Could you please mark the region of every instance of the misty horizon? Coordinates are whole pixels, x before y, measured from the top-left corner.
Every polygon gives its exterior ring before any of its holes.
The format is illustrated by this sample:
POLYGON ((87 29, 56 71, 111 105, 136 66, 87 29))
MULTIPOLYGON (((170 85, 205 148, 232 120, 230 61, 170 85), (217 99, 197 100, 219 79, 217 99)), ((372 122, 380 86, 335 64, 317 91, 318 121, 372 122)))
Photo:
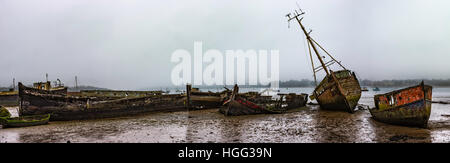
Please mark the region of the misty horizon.
POLYGON ((358 1, 348 0, 336 1, 290 0, 281 2, 273 0, 223 1, 203 1, 199 0, 185 1, 178 0, 160 1, 107 1, 63 0, 24 1, 2 0, 0 7, 0 87, 10 86, 13 80, 27 84, 44 80, 47 72, 51 81, 59 79, 67 86, 75 85, 75 76, 78 76, 78 85, 93 86, 111 89, 126 89, 130 90, 148 88, 171 87, 170 72, 177 63, 170 62, 170 56, 176 49, 185 49, 192 52, 195 41, 203 41, 204 50, 217 49, 221 51, 243 49, 269 50, 276 49, 280 51, 280 81, 309 79, 314 81, 304 36, 295 22, 288 24, 285 15, 297 9, 296 1, 305 12, 303 24, 314 32, 310 35, 348 68, 356 73, 359 80, 372 80, 441 79, 445 80, 450 79, 450 45, 450 21, 449 1, 441 0, 358 1))

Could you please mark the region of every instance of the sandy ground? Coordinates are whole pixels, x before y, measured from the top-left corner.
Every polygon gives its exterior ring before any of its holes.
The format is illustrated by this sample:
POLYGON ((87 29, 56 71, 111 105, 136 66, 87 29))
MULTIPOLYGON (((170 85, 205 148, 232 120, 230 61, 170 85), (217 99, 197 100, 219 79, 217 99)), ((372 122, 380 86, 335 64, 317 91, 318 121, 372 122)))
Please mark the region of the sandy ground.
MULTIPOLYGON (((0 129, 0 142, 60 142, 64 143, 69 141, 73 143, 78 142, 248 142, 252 142, 313 143, 318 142, 323 143, 332 142, 342 143, 365 142, 450 142, 450 117, 444 115, 450 114, 450 105, 433 104, 432 113, 428 129, 395 126, 381 123, 373 120, 368 110, 361 110, 353 114, 342 112, 327 111, 321 110, 316 105, 298 109, 291 113, 270 115, 259 115, 232 117, 226 117, 219 113, 217 109, 183 112, 147 114, 139 116, 104 119, 61 122, 52 122, 48 125, 20 128, 12 128, 0 129)), ((8 108, 13 114, 17 115, 16 108, 8 108)))

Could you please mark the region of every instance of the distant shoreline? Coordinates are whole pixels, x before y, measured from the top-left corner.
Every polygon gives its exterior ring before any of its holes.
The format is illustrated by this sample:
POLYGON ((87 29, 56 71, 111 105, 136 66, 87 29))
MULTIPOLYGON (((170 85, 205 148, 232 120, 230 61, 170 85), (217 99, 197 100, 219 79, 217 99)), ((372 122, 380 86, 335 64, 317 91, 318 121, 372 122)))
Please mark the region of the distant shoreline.
MULTIPOLYGON (((410 79, 408 80, 382 80, 378 81, 368 80, 360 80, 361 87, 376 88, 374 87, 385 88, 391 88, 406 87, 416 85, 423 81, 428 85, 438 88, 450 88, 450 79, 443 80, 441 79, 438 80, 434 79, 430 80, 424 79, 410 79)), ((306 79, 298 80, 280 81, 279 86, 281 88, 314 88, 315 86, 314 81, 306 79)), ((69 91, 90 90, 115 90, 113 89, 106 88, 95 86, 79 86, 76 88, 71 86, 67 88, 69 91)), ((177 89, 184 90, 186 86, 158 86, 154 87, 150 87, 137 89, 134 90, 158 90, 177 89)), ((232 89, 234 85, 224 85, 220 86, 216 85, 210 86, 202 86, 192 85, 196 88, 207 89, 222 89, 225 87, 232 89)), ((241 85, 240 88, 269 88, 271 85, 241 85)), ((11 87, 0 87, 0 91, 8 91, 11 87)))

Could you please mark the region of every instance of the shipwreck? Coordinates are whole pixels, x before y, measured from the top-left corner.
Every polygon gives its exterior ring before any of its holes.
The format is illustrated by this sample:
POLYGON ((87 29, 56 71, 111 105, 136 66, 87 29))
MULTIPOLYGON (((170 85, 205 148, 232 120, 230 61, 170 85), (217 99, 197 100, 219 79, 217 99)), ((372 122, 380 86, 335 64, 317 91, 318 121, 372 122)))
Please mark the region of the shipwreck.
POLYGON ((299 18, 306 13, 301 10, 299 11, 295 10, 294 14, 287 14, 288 22, 295 20, 297 21, 306 38, 308 45, 309 54, 311 61, 316 87, 311 96, 310 95, 311 100, 317 100, 318 104, 319 104, 321 109, 346 111, 350 113, 354 112, 359 100, 361 96, 361 88, 358 80, 354 72, 345 68, 340 61, 338 61, 330 54, 318 43, 310 36, 311 31, 307 32, 307 31, 302 23, 303 18, 299 18), (317 79, 316 72, 324 71, 326 74, 323 80, 317 85, 317 79), (311 48, 321 65, 317 67, 314 66, 313 56, 311 48), (336 71, 333 71, 328 67, 336 63, 339 65, 341 69, 336 71), (325 60, 325 56, 320 55, 318 47, 324 52, 325 52, 330 59, 327 63, 325 60))
POLYGON ((375 104, 375 108, 369 109, 373 119, 382 122, 391 124, 409 126, 426 127, 430 116, 431 111, 432 97, 432 86, 426 85, 422 82, 421 84, 407 88, 391 92, 384 94, 375 95, 374 100, 375 104))
POLYGON ((298 95, 294 93, 286 94, 278 93, 279 99, 275 99, 271 96, 264 96, 257 93, 250 92, 248 93, 239 94, 239 89, 238 85, 235 85, 232 93, 229 99, 224 102, 224 107, 219 108, 219 112, 227 116, 251 115, 258 114, 275 114, 284 113, 292 109, 302 107, 306 105, 308 98, 308 94, 300 94, 298 95))
POLYGON ((87 119, 104 118, 132 115, 151 112, 162 112, 181 111, 186 110, 185 102, 186 96, 182 94, 152 95, 148 95, 141 97, 136 96, 113 99, 107 96, 101 96, 95 97, 70 95, 66 93, 57 92, 48 90, 43 90, 27 87, 20 83, 18 84, 19 92, 19 116, 26 116, 51 114, 50 121, 56 121, 87 119))
MULTIPOLYGON (((19 100, 18 102, 19 96, 15 86, 15 82, 13 82, 13 88, 11 88, 7 91, 4 91, 0 92, 0 105, 6 106, 10 107, 19 105, 19 100)), ((52 85, 50 81, 33 83, 33 87, 34 89, 50 91, 50 92, 58 94, 67 94, 67 87, 64 87, 64 86, 59 79, 54 83, 56 84, 52 85)))
POLYGON ((231 94, 231 92, 229 89, 225 88, 225 90, 220 92, 202 92, 197 88, 192 88, 192 85, 187 84, 186 87, 187 105, 190 110, 196 110, 207 109, 220 108, 225 100, 227 100, 231 94))

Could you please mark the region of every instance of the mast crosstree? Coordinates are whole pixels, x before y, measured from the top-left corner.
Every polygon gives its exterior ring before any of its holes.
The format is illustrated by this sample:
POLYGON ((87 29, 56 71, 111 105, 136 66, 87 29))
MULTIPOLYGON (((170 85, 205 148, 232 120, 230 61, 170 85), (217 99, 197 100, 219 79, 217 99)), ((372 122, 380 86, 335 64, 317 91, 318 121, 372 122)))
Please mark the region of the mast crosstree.
POLYGON ((309 53, 311 60, 313 71, 316 84, 317 85, 316 73, 322 70, 324 70, 327 75, 331 75, 329 69, 327 68, 335 63, 338 63, 340 67, 341 67, 345 70, 347 70, 343 65, 332 56, 318 43, 309 35, 313 31, 307 32, 303 24, 302 23, 303 17, 300 17, 306 13, 299 8, 299 10, 296 10, 292 13, 287 14, 286 16, 288 19, 288 23, 293 20, 296 20, 299 24, 299 25, 303 32, 306 37, 307 42, 308 40, 308 45, 309 53), (324 61, 321 56, 319 52, 317 47, 318 47, 326 53, 332 60, 327 62, 324 61), (317 67, 314 66, 313 58, 312 55, 311 48, 312 48, 316 56, 321 64, 321 66, 317 67))

